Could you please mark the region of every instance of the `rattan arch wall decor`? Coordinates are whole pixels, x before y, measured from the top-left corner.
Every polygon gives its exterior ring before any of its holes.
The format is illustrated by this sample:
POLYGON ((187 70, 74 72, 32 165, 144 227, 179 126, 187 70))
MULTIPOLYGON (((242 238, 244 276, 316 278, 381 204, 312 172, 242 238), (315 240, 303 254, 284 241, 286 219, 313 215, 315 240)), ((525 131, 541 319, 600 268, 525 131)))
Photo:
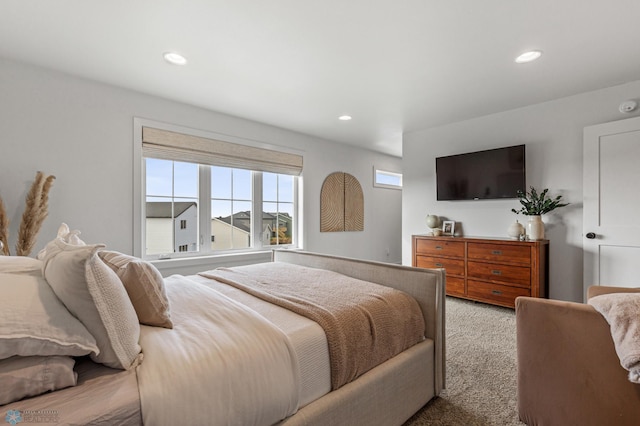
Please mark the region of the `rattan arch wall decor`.
POLYGON ((320 219, 320 232, 364 231, 364 198, 361 186, 357 178, 347 173, 341 172, 334 172, 327 177, 322 184, 320 205, 321 210, 320 219))

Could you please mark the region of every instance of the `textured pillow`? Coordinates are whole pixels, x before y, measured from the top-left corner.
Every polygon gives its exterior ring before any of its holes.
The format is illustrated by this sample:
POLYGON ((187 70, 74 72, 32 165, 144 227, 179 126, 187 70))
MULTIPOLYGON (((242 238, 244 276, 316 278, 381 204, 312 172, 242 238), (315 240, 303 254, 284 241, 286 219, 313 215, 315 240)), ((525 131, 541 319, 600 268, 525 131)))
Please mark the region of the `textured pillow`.
POLYGON ((14 356, 57 355, 80 356, 99 352, 95 339, 80 321, 72 315, 54 293, 40 273, 36 272, 17 274, 0 273, 0 360, 14 356))
POLYGON ((137 258, 113 251, 104 250, 98 253, 99 257, 116 273, 122 282, 127 292, 138 317, 139 322, 147 325, 174 328, 170 318, 169 303, 165 291, 163 278, 159 271, 150 263, 137 258))
POLYGON ((46 357, 40 356, 20 357, 16 356, 0 361, 0 397, 0 405, 6 404, 20 400, 24 398, 39 395, 46 392, 77 385, 77 375, 73 369, 75 362, 72 358, 64 356, 52 356, 46 357))
POLYGON ((6 256, 0 255, 0 272, 5 273, 16 273, 36 271, 40 271, 42 267, 42 261, 33 258, 22 256, 6 256))
POLYGON ((141 349, 138 343, 140 332, 140 328, 135 311, 120 280, 114 272, 99 259, 97 252, 104 245, 71 245, 58 238, 49 243, 45 249, 44 268, 45 278, 54 291, 70 312, 80 320, 95 338, 101 353, 91 356, 94 361, 113 368, 126 369, 133 368, 137 363, 141 349))

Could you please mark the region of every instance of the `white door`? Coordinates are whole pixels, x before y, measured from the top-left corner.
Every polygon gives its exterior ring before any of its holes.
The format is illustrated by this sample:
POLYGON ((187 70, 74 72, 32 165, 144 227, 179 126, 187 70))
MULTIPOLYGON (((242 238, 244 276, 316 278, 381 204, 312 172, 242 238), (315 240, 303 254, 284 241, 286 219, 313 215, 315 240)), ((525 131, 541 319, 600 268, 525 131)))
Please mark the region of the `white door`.
POLYGON ((584 200, 583 210, 584 266, 584 292, 591 285, 599 285, 629 287, 640 287, 640 117, 627 119, 584 128, 583 190, 584 200))

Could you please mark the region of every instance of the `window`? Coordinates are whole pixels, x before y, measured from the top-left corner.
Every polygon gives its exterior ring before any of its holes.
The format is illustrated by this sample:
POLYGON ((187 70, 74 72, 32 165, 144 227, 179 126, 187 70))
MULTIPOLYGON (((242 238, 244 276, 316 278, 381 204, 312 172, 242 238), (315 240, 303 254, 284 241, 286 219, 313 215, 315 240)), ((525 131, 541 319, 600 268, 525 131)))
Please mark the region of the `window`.
POLYGON ((289 244, 293 243, 294 215, 294 190, 295 188, 293 176, 263 173, 263 187, 262 191, 263 199, 263 206, 262 210, 263 220, 262 226, 263 231, 262 236, 263 246, 289 244))
POLYGON ((211 166, 211 230, 212 250, 246 249, 251 247, 252 221, 251 223, 253 205, 252 176, 253 171, 211 166))
POLYGON ((187 217, 197 224, 198 212, 198 165, 194 164, 173 161, 147 158, 146 163, 146 250, 145 255, 163 255, 176 252, 187 252, 190 245, 194 251, 198 251, 198 228, 186 229, 187 217))
POLYGON ((173 253, 195 252, 199 253, 254 249, 276 245, 294 245, 295 223, 295 176, 232 168, 185 163, 151 158, 146 158, 146 250, 145 255, 167 257, 173 253), (209 213, 198 207, 206 205, 197 195, 200 191, 200 182, 204 175, 210 181, 208 199, 209 213), (260 237, 257 241, 252 238, 254 227, 252 211, 261 211, 262 220, 258 222, 260 237), (187 227, 187 222, 199 223, 198 217, 210 217, 210 224, 201 223, 199 227, 187 227), (209 232, 210 247, 200 247, 198 243, 205 232, 209 232), (261 178, 261 194, 256 194, 254 182, 261 178), (253 205, 258 198, 263 200, 261 209, 253 205))
POLYGON ((147 259, 198 256, 220 253, 258 250, 276 245, 296 245, 298 177, 302 165, 300 156, 257 148, 252 151, 242 151, 248 147, 183 134, 142 127, 143 186, 142 235, 141 255, 147 259), (223 153, 230 148, 226 145, 233 145, 233 154, 226 158, 223 153), (224 148, 212 154, 209 150, 211 146, 224 148), (260 158, 267 158, 263 165, 260 158))
POLYGON ((393 189, 402 189, 402 175, 403 174, 374 168, 374 187, 388 188, 393 189))

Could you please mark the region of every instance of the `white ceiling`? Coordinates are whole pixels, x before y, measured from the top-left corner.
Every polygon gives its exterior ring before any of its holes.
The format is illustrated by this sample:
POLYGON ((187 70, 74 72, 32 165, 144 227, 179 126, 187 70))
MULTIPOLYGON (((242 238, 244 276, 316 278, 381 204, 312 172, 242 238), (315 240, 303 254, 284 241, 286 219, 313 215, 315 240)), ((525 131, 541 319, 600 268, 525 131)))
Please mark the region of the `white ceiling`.
POLYGON ((401 134, 640 79, 640 0, 225 0, 2 0, 0 4, 0 57, 30 63, 91 79, 344 143, 357 145, 397 156, 402 155, 401 134), (515 64, 514 57, 530 48, 544 51, 541 60, 528 64, 515 64), (166 50, 184 54, 190 62, 184 67, 167 64, 161 57, 166 50), (348 123, 336 119, 342 113, 354 116, 348 123))

